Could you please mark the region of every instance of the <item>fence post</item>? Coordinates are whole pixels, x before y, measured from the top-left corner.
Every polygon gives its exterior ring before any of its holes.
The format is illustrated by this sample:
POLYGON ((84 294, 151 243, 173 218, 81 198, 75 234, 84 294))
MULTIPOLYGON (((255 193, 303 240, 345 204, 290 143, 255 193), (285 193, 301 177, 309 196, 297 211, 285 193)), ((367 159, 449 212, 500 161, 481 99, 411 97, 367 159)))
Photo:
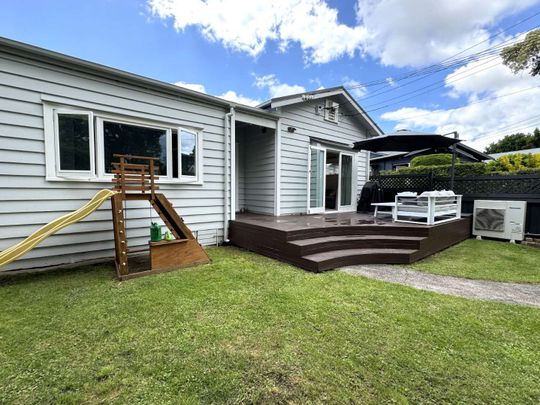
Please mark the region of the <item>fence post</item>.
POLYGON ((428 176, 429 176, 429 189, 430 191, 434 190, 434 178, 433 171, 431 170, 428 176))

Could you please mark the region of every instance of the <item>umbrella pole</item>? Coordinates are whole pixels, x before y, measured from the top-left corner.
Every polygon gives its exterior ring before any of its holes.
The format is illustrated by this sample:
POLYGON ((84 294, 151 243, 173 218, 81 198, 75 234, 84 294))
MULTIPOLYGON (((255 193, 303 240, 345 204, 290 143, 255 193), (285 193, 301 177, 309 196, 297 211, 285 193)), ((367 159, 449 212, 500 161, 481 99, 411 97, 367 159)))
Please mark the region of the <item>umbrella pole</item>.
MULTIPOLYGON (((453 192, 454 188, 455 168, 456 156, 456 145, 455 143, 452 147, 452 161, 451 165, 450 182, 450 188, 453 192)), ((457 139, 458 135, 457 131, 454 131, 454 138, 457 139)))

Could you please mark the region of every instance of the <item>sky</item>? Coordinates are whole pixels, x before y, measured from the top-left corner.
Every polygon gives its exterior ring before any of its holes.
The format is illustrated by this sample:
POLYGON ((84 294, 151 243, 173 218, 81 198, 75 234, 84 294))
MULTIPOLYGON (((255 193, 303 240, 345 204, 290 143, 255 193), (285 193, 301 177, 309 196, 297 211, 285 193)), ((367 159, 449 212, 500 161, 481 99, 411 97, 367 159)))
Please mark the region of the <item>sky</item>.
POLYGON ((441 133, 456 131, 469 145, 480 149, 512 132, 527 132, 540 125, 540 77, 532 77, 526 72, 514 74, 502 64, 498 52, 504 47, 522 39, 526 33, 540 25, 540 0, 273 0, 95 0, 85 1, 63 0, 3 0, 0 15, 0 36, 9 38, 246 104, 255 105, 272 97, 343 85, 385 132, 402 129, 441 133))

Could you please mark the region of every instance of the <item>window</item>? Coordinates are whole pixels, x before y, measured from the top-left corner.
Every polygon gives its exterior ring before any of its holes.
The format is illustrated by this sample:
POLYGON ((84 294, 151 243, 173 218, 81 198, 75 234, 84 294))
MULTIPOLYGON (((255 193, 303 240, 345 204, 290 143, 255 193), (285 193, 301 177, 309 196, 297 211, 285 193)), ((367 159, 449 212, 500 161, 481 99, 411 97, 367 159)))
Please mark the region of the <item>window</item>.
POLYGON ((181 155, 180 164, 180 172, 182 176, 196 176, 197 168, 197 135, 194 133, 181 130, 180 135, 180 151, 181 155))
POLYGON ((198 151, 199 147, 198 136, 196 132, 189 131, 180 127, 178 130, 173 130, 172 135, 173 178, 196 178, 198 174, 198 151))
POLYGON ((64 110, 58 110, 55 115, 56 133, 56 145, 57 167, 59 172, 66 174, 91 174, 94 170, 94 147, 92 113, 64 110))
MULTIPOLYGON (((168 124, 154 123, 135 118, 117 117, 111 113, 86 111, 56 107, 52 104, 44 103, 44 119, 46 162, 46 175, 48 180, 99 181, 110 181, 113 169, 112 163, 116 161, 115 154, 122 154, 136 156, 148 156, 158 158, 155 167, 155 174, 160 176, 159 182, 179 182, 202 184, 202 135, 199 131, 168 124)), ((132 160, 133 163, 147 163, 147 161, 132 160)))
MULTIPOLYGON (((122 122, 103 120, 101 124, 103 136, 104 166, 104 172, 108 174, 112 173, 112 163, 117 160, 113 154, 123 154, 137 156, 146 156, 160 158, 156 163, 156 175, 167 176, 167 129, 123 123, 122 122)), ((147 161, 140 161, 132 160, 131 163, 142 163, 146 165, 147 161)))

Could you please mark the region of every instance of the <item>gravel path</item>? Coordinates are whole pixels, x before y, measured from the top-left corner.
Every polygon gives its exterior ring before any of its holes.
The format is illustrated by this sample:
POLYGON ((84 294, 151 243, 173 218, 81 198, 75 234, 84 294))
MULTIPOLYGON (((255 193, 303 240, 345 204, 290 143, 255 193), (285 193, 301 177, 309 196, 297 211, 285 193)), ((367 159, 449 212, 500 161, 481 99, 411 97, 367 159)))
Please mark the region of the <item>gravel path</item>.
POLYGON ((357 265, 342 268, 341 271, 351 274, 389 282, 401 284, 424 290, 433 291, 438 293, 470 298, 498 301, 508 303, 540 307, 540 285, 499 282, 479 280, 473 280, 449 276, 438 275, 410 270, 396 266, 384 265, 357 265))

